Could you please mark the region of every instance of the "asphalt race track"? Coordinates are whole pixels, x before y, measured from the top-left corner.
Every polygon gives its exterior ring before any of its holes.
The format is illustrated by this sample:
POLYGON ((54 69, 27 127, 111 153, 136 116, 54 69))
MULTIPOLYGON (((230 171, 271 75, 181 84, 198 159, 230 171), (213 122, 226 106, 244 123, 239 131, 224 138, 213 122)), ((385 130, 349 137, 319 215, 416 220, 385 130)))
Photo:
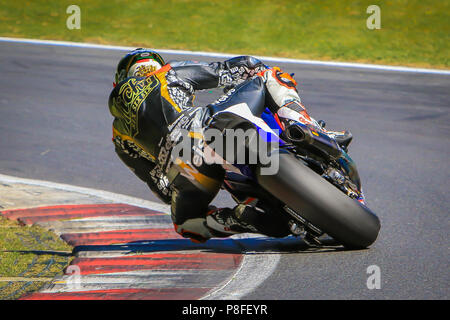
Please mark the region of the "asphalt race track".
MULTIPOLYGON (((293 64, 279 64, 286 71, 295 73, 303 101, 313 118, 326 120, 329 129, 350 129, 355 137, 350 147, 350 154, 357 163, 369 205, 381 218, 382 228, 378 240, 370 249, 358 251, 317 250, 303 246, 284 246, 277 269, 254 291, 243 298, 248 299, 450 299, 449 254, 448 233, 449 229, 450 127, 450 75, 445 75, 293 64), (367 267, 377 264, 381 271, 381 289, 368 290, 367 285, 367 267)), ((107 107, 107 99, 112 86, 115 65, 124 52, 111 50, 0 42, 0 174, 44 180, 104 190, 156 201, 145 185, 141 182, 122 164, 113 151, 111 125, 112 120, 107 107)), ((196 101, 197 105, 203 105, 215 99, 220 91, 212 90, 199 93, 196 101)), ((166 60, 184 60, 189 59, 211 61, 215 59, 170 55, 163 55, 166 60)), ((233 205, 225 193, 220 193, 215 202, 219 205, 233 205)))

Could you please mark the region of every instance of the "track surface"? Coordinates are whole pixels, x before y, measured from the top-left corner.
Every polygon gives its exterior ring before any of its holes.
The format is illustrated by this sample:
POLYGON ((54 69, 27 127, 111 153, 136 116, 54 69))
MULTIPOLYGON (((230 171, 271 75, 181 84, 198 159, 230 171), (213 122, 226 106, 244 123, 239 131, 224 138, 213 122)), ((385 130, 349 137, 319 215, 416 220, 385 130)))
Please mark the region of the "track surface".
MULTIPOLYGON (((326 120, 330 129, 350 129, 355 137, 350 149, 350 154, 358 164, 364 188, 370 207, 381 217, 382 227, 378 241, 368 250, 350 252, 305 249, 305 246, 285 246, 277 269, 257 290, 244 297, 250 299, 444 299, 450 298, 449 255, 449 204, 450 115, 450 76, 438 75, 352 69, 312 65, 280 64, 283 69, 296 74, 303 100, 313 118, 326 120), (375 264, 381 268, 381 290, 367 290, 367 267, 375 264)), ((0 172, 19 177, 47 180, 116 192, 150 200, 156 200, 144 185, 115 157, 111 140, 111 117, 106 106, 116 63, 124 52, 95 49, 85 49, 23 44, 0 43, 0 172)), ((206 91, 198 95, 197 104, 202 105, 216 98, 219 91, 206 91)), ((221 192, 216 200, 217 205, 233 205, 227 196, 221 192)), ((165 55, 166 60, 183 60, 196 57, 165 55)), ((209 62, 215 59, 201 58, 209 62)))

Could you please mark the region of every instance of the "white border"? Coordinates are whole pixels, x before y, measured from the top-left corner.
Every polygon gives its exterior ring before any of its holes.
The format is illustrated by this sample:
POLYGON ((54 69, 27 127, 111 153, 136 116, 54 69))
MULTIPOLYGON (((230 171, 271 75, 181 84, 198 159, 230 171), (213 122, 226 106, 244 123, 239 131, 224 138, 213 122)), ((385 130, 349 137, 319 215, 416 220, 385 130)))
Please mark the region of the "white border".
MULTIPOLYGON (((353 63, 329 61, 306 60, 259 56, 254 56, 262 61, 311 65, 317 65, 334 67, 353 68, 387 71, 418 73, 446 75, 450 75, 450 70, 445 70, 396 66, 359 63, 353 63)), ((137 47, 116 46, 74 42, 65 41, 45 40, 18 38, 0 37, 0 42, 27 43, 27 44, 48 45, 70 47, 99 49, 110 50, 129 51, 134 49, 137 47)), ((164 54, 191 55, 209 57, 229 58, 240 55, 238 54, 231 54, 211 52, 177 50, 157 49, 153 49, 156 51, 164 54)))
MULTIPOLYGON (((247 254, 243 252, 243 260, 237 271, 223 284, 200 299, 213 300, 237 300, 252 292, 270 276, 275 270, 280 259, 280 254, 276 253, 266 254, 247 254)), ((52 188, 94 196, 116 202, 124 203, 153 210, 157 210, 170 215, 170 206, 155 202, 106 191, 63 184, 40 180, 29 179, 16 177, 0 174, 0 182, 25 184, 52 188)), ((237 235, 234 239, 242 238, 245 235, 237 235)))

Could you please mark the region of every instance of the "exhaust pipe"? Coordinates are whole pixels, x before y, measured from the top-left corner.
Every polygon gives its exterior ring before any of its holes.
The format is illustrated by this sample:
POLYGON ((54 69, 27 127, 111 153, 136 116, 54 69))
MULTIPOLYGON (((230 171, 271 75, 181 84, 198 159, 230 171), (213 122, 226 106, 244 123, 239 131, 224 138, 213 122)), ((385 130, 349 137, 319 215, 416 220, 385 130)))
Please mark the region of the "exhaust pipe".
POLYGON ((317 150, 324 154, 328 158, 336 158, 340 157, 341 153, 341 149, 340 148, 334 139, 332 139, 325 134, 319 132, 315 132, 315 136, 307 126, 305 126, 295 123, 287 127, 284 132, 288 140, 295 145, 297 145, 305 148, 312 147, 317 150))
POLYGON ((302 127, 297 124, 293 124, 289 126, 284 131, 286 136, 289 141, 295 144, 305 143, 307 144, 311 144, 313 138, 311 133, 309 129, 305 127, 305 128, 302 127))

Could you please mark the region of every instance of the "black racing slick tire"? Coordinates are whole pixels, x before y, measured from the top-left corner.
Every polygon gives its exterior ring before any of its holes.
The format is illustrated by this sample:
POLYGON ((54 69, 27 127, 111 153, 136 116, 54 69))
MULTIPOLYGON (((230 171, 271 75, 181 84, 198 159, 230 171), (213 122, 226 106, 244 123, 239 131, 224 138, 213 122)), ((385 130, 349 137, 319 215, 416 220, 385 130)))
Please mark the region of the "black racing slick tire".
POLYGON ((271 157, 278 157, 278 170, 276 174, 265 175, 262 167, 258 167, 256 173, 258 182, 261 186, 304 218, 343 245, 348 248, 355 249, 368 247, 376 241, 380 228, 380 219, 368 208, 347 196, 300 161, 296 157, 289 153, 274 151, 271 157))

